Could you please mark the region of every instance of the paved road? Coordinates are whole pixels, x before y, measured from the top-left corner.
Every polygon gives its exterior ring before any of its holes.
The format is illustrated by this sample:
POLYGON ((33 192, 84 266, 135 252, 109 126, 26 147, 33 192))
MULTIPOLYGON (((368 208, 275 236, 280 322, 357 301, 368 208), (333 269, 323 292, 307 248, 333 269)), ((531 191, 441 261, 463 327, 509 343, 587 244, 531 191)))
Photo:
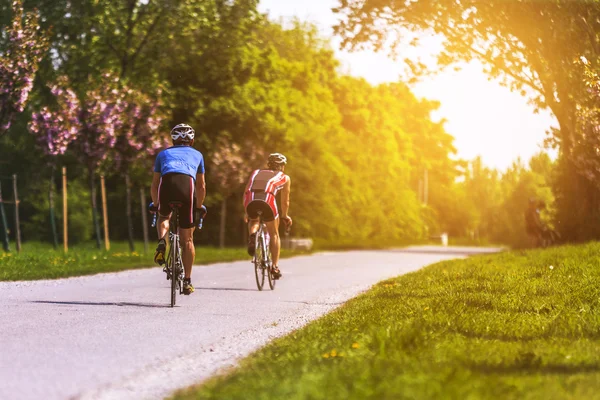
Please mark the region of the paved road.
POLYGON ((176 309, 167 308, 170 287, 161 269, 157 268, 51 281, 0 283, 0 399, 161 399, 177 389, 200 381, 260 347, 275 337, 283 335, 322 315, 381 280, 419 269, 424 266, 445 259, 463 257, 486 249, 420 247, 391 251, 358 251, 339 253, 321 253, 284 260, 282 270, 284 274, 275 291, 257 292, 251 262, 222 263, 195 269, 193 279, 197 291, 189 297, 179 296, 176 309))

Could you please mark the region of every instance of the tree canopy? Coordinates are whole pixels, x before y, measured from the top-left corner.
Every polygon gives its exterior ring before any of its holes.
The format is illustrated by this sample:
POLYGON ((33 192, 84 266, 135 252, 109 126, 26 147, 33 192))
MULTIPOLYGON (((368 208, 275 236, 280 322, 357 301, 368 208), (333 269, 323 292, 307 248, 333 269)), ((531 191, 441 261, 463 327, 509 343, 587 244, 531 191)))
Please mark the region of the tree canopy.
MULTIPOLYGON (((293 179, 290 213, 294 218, 294 235, 313 237, 331 245, 355 245, 359 243, 398 243, 402 240, 420 240, 445 231, 457 236, 502 237, 496 221, 505 209, 522 207, 523 187, 547 188, 553 172, 529 179, 535 168, 518 165, 503 175, 485 168, 481 163, 456 159, 453 137, 446 132, 444 122, 431 118, 439 103, 417 98, 404 81, 373 85, 366 80, 341 74, 331 46, 312 25, 295 21, 284 26, 257 12, 255 0, 159 1, 92 0, 47 2, 32 0, 25 2, 26 11, 38 10, 40 29, 49 31, 48 48, 39 64, 29 104, 0 141, 1 174, 21 173, 25 239, 46 239, 49 231, 41 224, 47 205, 42 194, 51 171, 43 167, 48 159, 31 151, 38 143, 55 165, 66 165, 75 184, 69 186, 78 207, 88 195, 95 199, 94 174, 106 173, 112 234, 124 239, 127 231, 125 209, 138 221, 140 207, 122 207, 126 191, 128 205, 130 185, 147 190, 151 175, 151 156, 167 137, 171 125, 184 121, 197 130, 195 146, 207 159, 209 217, 220 217, 228 245, 242 242, 242 198, 243 184, 252 170, 264 166, 267 153, 283 152, 289 159, 286 171, 293 179), (88 191, 81 182, 88 179, 92 182, 88 191)), ((403 5, 396 2, 343 1, 339 12, 347 15, 337 32, 346 36, 347 46, 359 46, 367 41, 384 45, 389 25, 402 20, 414 29, 428 29, 449 34, 441 64, 477 56, 476 47, 492 40, 494 28, 502 33, 502 17, 491 27, 483 16, 499 13, 506 19, 515 13, 509 6, 459 3, 459 9, 454 9, 451 2, 414 2, 403 5), (445 28, 445 24, 458 24, 454 30, 445 28), (472 33, 469 23, 479 26, 472 33), (368 24, 377 20, 387 24, 368 24)), ((514 43, 515 48, 501 48, 513 61, 489 67, 491 76, 504 76, 516 90, 529 85, 508 73, 535 57, 514 43)), ((534 100, 540 107, 565 102, 559 97, 548 100, 544 91, 548 58, 539 69, 529 68, 534 100)), ((78 208, 72 223, 80 230, 75 239, 90 240, 91 213, 78 208)), ((217 243, 219 224, 207 223, 201 235, 212 244, 217 243)), ((2 14, 0 28, 12 23, 2 14)), ((0 54, 7 47, 6 40, 0 40, 0 54)), ((0 0, 0 11, 6 8, 9 0, 0 0)), ((565 61, 570 55, 551 55, 565 61)))

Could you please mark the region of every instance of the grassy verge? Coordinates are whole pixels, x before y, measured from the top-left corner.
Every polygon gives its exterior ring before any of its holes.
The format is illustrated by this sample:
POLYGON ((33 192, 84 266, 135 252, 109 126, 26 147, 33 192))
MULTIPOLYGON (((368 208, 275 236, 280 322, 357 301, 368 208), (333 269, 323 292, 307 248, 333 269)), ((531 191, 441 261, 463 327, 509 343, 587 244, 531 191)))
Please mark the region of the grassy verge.
POLYGON ((543 251, 515 252, 440 263, 410 274, 382 282, 366 293, 350 301, 334 312, 283 338, 277 340, 243 361, 239 369, 174 395, 176 399, 438 399, 510 398, 515 399, 585 399, 600 398, 600 310, 599 306, 600 268, 600 243, 556 248, 543 251))
MULTIPOLYGON (((0 281, 51 279, 94 274, 105 272, 114 272, 129 269, 153 267, 152 254, 145 254, 141 252, 130 252, 127 242, 111 242, 111 251, 98 250, 93 244, 80 245, 69 249, 67 255, 61 250, 55 250, 49 245, 34 243, 26 243, 21 253, 6 253, 0 252, 0 281)), ((230 248, 196 247, 196 264, 206 264, 250 259, 244 248, 230 248)), ((282 250, 282 257, 297 255, 302 253, 282 250)), ((136 243, 136 249, 143 249, 143 243, 136 243)))

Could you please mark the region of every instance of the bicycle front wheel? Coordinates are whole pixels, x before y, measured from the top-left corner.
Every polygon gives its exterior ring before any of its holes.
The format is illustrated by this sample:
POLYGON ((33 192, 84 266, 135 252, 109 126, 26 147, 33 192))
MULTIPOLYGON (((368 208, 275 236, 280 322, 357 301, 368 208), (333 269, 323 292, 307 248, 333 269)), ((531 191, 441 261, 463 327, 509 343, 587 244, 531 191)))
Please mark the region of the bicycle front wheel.
POLYGON ((255 248, 255 256, 254 260, 255 274, 257 286, 259 291, 262 291, 264 285, 265 275, 265 266, 263 261, 264 259, 264 245, 263 247, 264 240, 264 236, 261 231, 260 234, 257 234, 255 248))

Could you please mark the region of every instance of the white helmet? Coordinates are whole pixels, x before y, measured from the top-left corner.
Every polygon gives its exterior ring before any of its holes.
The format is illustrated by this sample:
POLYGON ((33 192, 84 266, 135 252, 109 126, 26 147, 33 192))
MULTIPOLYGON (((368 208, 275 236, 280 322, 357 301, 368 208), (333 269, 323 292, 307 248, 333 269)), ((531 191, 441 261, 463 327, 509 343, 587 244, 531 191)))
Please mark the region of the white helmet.
POLYGON ((180 139, 193 140, 195 136, 195 132, 194 130, 190 125, 186 124, 177 124, 171 131, 171 136, 173 141, 180 139))
POLYGON ((283 154, 279 153, 273 153, 269 155, 267 162, 268 166, 271 167, 276 168, 281 167, 287 164, 287 159, 283 154))

